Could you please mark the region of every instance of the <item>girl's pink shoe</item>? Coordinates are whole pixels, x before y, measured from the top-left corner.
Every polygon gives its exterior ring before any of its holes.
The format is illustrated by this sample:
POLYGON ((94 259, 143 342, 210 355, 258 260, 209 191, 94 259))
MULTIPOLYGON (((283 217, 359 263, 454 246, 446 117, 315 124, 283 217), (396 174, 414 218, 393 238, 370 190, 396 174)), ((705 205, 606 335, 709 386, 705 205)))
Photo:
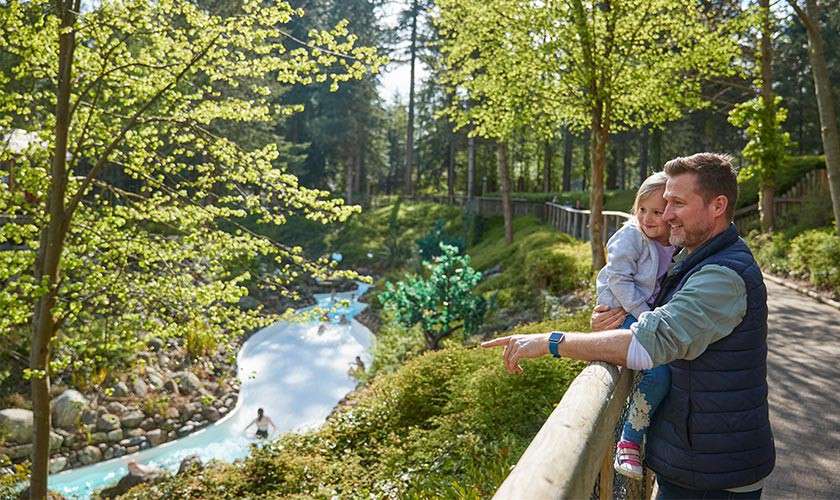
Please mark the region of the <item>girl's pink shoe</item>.
POLYGON ((614 466, 615 471, 624 476, 634 479, 641 479, 643 475, 643 470, 640 457, 640 446, 630 441, 622 440, 617 443, 615 455, 614 466))

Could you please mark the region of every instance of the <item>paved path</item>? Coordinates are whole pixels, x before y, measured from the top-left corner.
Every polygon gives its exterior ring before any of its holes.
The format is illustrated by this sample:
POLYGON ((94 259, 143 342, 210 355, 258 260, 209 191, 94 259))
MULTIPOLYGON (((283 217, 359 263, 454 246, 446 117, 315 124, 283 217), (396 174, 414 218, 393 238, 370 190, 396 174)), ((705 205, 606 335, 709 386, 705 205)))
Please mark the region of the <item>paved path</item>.
POLYGON ((781 498, 823 499, 840 498, 840 311, 778 284, 766 280, 769 310, 769 336, 768 375, 771 424, 774 430, 777 452, 776 468, 765 485, 764 498, 772 499, 781 498))

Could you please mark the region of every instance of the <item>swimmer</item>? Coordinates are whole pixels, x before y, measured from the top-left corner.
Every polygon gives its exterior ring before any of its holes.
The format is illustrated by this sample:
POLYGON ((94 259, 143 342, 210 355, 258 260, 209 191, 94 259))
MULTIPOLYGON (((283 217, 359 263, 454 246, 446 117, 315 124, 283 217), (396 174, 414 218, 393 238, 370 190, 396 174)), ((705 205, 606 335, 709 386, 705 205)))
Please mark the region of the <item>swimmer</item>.
POLYGON ((257 429, 256 434, 256 438, 261 439, 267 438, 269 434, 268 431, 269 424, 276 432, 277 430, 276 426, 270 417, 266 416, 263 409, 259 408, 257 412, 257 416, 243 431, 247 431, 252 425, 256 424, 257 429))

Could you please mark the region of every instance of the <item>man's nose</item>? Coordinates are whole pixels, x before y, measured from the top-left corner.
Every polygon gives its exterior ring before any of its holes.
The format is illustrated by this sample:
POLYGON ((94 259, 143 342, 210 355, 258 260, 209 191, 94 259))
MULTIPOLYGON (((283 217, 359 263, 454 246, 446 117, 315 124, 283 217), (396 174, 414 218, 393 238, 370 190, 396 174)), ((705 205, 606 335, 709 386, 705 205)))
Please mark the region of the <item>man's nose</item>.
POLYGON ((662 215, 663 221, 668 222, 669 222, 675 218, 673 210, 670 204, 671 203, 667 203, 662 215))

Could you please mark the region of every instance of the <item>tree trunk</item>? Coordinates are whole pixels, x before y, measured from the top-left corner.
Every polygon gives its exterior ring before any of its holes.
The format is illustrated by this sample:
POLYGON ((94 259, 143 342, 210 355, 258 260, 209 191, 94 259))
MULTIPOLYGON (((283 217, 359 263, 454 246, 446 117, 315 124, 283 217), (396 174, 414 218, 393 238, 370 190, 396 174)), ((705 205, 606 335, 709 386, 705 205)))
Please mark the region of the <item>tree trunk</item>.
POLYGON ((593 131, 591 130, 584 134, 582 148, 583 165, 582 190, 587 191, 589 184, 588 180, 590 174, 593 156, 592 151, 592 137, 593 131))
POLYGON ((820 26, 820 12, 815 0, 806 0, 806 6, 805 19, 802 19, 808 33, 809 47, 809 56, 812 69, 819 112, 824 153, 825 153, 828 178, 834 216, 835 232, 840 236, 840 135, 838 131, 837 119, 831 92, 831 84, 827 68, 824 51, 824 43, 820 26))
POLYGON ((37 499, 46 498, 48 486, 49 443, 51 425, 50 414, 50 386, 49 373, 50 343, 57 329, 53 311, 57 298, 59 278, 59 267, 69 221, 65 217, 65 197, 67 185, 66 157, 68 149, 68 133, 70 126, 70 97, 72 89, 72 66, 75 43, 75 33, 72 29, 79 7, 78 0, 71 5, 56 1, 56 8, 62 28, 59 32, 59 64, 56 108, 55 147, 52 158, 49 192, 46 204, 49 217, 47 224, 41 231, 34 269, 35 282, 46 281, 47 289, 36 301, 33 308, 30 368, 33 373, 31 381, 31 393, 33 416, 33 437, 32 464, 30 480, 30 498, 37 499))
POLYGON ((590 239, 592 258, 592 267, 594 271, 598 271, 606 264, 606 260, 603 237, 603 216, 604 172, 606 161, 606 149, 609 138, 609 130, 602 120, 602 113, 603 103, 598 102, 592 112, 592 143, 591 147, 592 167, 590 197, 590 239))
POLYGON ((512 213, 511 196, 510 192, 511 188, 508 160, 508 145, 506 140, 503 140, 498 143, 497 150, 498 172, 502 202, 505 232, 505 239, 507 244, 511 244, 513 240, 512 213))
POLYGON ((662 130, 659 128, 654 128, 651 138, 651 162, 653 167, 652 171, 659 171, 663 169, 662 152, 662 130))
POLYGON ((412 172, 414 165, 413 151, 414 145, 414 140, 413 136, 414 132, 415 84, 415 70, 417 47, 417 27, 418 5, 417 0, 412 0, 412 22, 410 52, 410 74, 409 97, 408 116, 406 138, 405 167, 405 193, 409 195, 414 195, 414 187, 412 181, 412 172))
MULTIPOLYGON (((619 153, 618 148, 615 148, 612 160, 611 162, 607 157, 605 157, 606 165, 606 188, 609 190, 614 190, 618 188, 618 155, 619 153)), ((597 141, 592 142, 596 143, 597 141)))
POLYGON ((552 192, 552 178, 551 174, 552 166, 553 150, 551 142, 547 140, 544 144, 543 167, 543 192, 552 192))
POLYGON ((640 139, 640 153, 638 170, 639 176, 639 181, 637 185, 640 186, 648 176, 649 168, 649 145, 650 139, 648 127, 643 127, 640 139))
POLYGON ((454 204, 455 196, 455 166, 456 144, 456 136, 454 132, 450 132, 449 150, 447 160, 447 186, 449 201, 450 204, 454 204))
POLYGON ((345 166, 345 201, 348 205, 353 203, 354 170, 355 162, 355 155, 352 157, 346 159, 345 166))
MULTIPOLYGON (((761 96, 764 112, 762 119, 765 121, 764 126, 772 127, 776 125, 774 99, 772 88, 772 34, 771 26, 769 0, 759 0, 762 19, 762 34, 760 47, 761 57, 761 72, 762 76, 761 91, 761 96)), ((776 169, 780 165, 764 165, 760 182, 759 199, 759 213, 762 232, 769 232, 774 229, 775 221, 775 206, 774 202, 776 169)))
POLYGON ((573 136, 567 126, 563 131, 564 152, 563 161, 563 180, 562 191, 567 192, 571 190, 572 163, 573 157, 573 147, 574 145, 573 136))

